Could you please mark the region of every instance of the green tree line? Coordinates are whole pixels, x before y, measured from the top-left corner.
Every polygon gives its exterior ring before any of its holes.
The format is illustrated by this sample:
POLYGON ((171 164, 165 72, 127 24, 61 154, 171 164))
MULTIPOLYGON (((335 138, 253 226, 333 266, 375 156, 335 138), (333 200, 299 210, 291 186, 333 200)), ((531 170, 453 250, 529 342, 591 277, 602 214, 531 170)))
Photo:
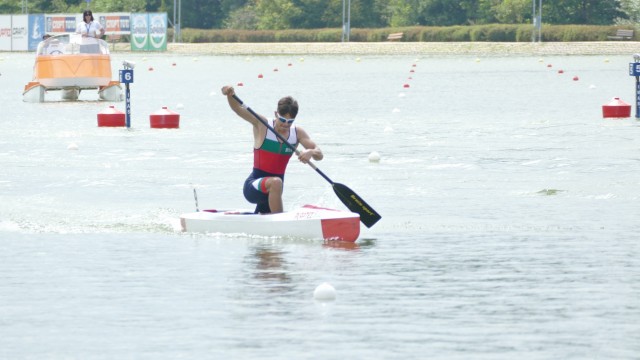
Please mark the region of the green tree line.
MULTIPOLYGON (((209 29, 269 30, 340 28, 346 12, 350 13, 350 28, 374 28, 420 26, 441 26, 499 24, 532 24, 534 2, 537 6, 538 0, 242 0, 180 0, 181 28, 209 29)), ((633 23, 640 20, 640 0, 542 0, 542 21, 547 24, 606 25, 633 23)), ((82 0, 0 0, 0 14, 21 14, 26 2, 28 13, 79 13, 88 7, 95 12, 167 12, 171 21, 174 13, 174 0, 92 0, 88 3, 82 0)))

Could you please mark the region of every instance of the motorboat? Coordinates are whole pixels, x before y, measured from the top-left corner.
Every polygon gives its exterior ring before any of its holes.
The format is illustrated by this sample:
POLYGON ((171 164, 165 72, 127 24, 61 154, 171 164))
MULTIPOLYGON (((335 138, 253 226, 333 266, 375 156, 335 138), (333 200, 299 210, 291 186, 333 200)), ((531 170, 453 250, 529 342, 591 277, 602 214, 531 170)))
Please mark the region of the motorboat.
POLYGON ((112 80, 111 61, 108 43, 100 39, 83 37, 79 34, 62 34, 47 38, 40 43, 37 48, 32 80, 24 87, 23 98, 24 102, 44 102, 46 94, 51 91, 61 90, 61 100, 76 101, 83 90, 97 90, 99 100, 112 101, 123 101, 123 93, 121 84, 117 81, 112 80))

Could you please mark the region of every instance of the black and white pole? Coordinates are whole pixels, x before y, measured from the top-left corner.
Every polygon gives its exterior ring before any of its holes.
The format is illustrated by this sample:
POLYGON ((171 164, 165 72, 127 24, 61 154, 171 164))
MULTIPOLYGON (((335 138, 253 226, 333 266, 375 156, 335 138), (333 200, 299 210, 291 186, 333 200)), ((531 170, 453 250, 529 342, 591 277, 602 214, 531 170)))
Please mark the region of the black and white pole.
POLYGON ((123 63, 124 69, 119 71, 120 78, 119 82, 125 84, 125 96, 126 104, 125 121, 127 129, 129 129, 131 122, 130 118, 131 114, 130 101, 130 91, 129 84, 134 82, 134 77, 133 70, 135 66, 135 62, 126 61, 126 59, 123 63))
POLYGON ((629 75, 635 77, 636 81, 636 93, 635 97, 636 107, 636 116, 635 114, 636 119, 640 118, 640 54, 633 54, 634 62, 629 64, 629 75))

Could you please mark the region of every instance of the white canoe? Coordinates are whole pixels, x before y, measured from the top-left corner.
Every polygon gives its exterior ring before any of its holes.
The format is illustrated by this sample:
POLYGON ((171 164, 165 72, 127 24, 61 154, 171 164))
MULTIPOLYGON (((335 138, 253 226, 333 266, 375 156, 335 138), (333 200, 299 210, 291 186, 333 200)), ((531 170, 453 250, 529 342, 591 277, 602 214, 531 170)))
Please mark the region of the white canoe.
POLYGON ((319 207, 311 205, 306 205, 292 211, 282 213, 261 215, 242 211, 229 211, 205 210, 198 212, 184 214, 180 216, 182 230, 188 232, 221 233, 229 234, 234 233, 254 235, 348 241, 355 242, 360 234, 360 221, 359 214, 355 213, 319 207))

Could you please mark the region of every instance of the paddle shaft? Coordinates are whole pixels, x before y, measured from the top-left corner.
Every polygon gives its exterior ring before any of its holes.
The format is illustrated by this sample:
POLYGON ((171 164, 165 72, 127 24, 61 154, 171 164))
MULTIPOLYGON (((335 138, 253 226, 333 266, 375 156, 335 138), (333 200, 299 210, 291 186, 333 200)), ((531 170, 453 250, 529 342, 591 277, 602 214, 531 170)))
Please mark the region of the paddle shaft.
MULTIPOLYGON (((351 211, 359 214, 361 222, 365 224, 368 228, 372 226, 381 219, 381 216, 353 191, 343 184, 335 183, 313 163, 310 161, 306 163, 311 167, 327 181, 332 185, 335 193, 338 197, 351 211)), ((250 107, 246 106, 242 100, 234 94, 233 97, 240 105, 248 111, 280 140, 294 151, 296 155, 300 155, 300 152, 259 115, 253 111, 250 107)))

